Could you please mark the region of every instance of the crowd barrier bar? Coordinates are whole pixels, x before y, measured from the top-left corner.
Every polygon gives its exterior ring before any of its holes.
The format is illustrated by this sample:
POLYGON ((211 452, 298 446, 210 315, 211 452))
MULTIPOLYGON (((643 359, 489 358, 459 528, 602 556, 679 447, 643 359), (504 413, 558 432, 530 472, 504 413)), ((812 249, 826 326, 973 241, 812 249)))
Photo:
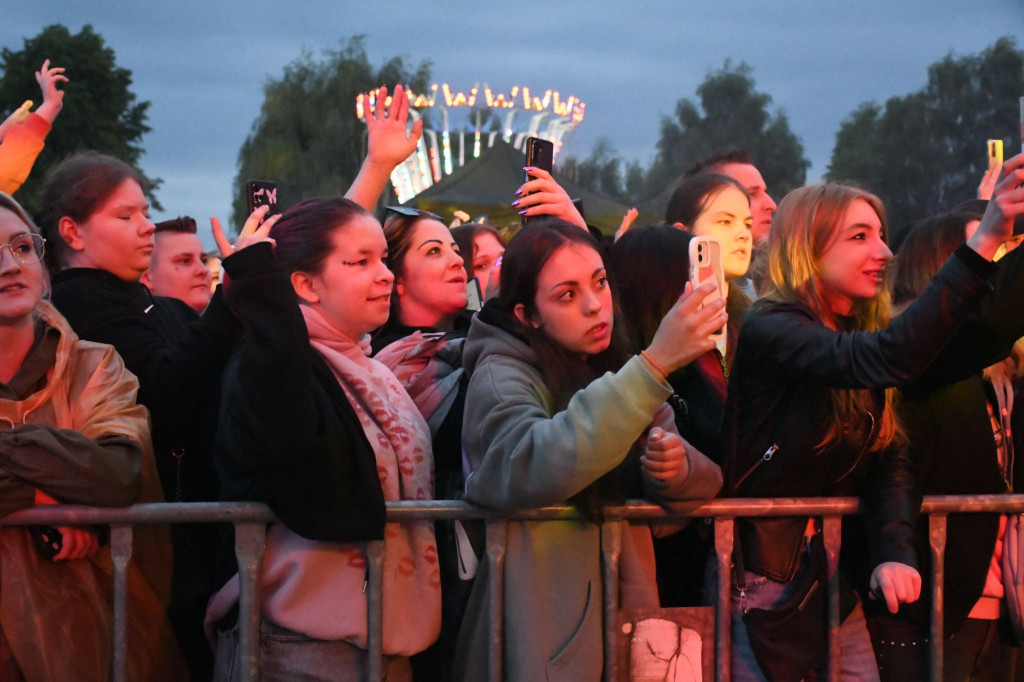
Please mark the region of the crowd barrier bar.
MULTIPOLYGON (((827 584, 828 610, 828 680, 839 680, 839 585, 837 568, 840 549, 842 516, 861 512, 857 498, 749 498, 713 500, 696 509, 678 505, 669 510, 641 501, 606 508, 602 529, 602 549, 605 681, 616 682, 619 674, 615 628, 618 605, 618 559, 622 550, 619 520, 646 520, 653 523, 672 523, 687 517, 715 519, 715 550, 719 576, 715 625, 716 681, 727 682, 730 677, 731 632, 730 628, 731 568, 736 518, 802 516, 821 517, 829 576, 827 584)), ((259 590, 259 576, 265 545, 266 525, 276 519, 267 507, 257 503, 181 503, 173 504, 141 504, 123 508, 103 508, 63 505, 34 507, 0 518, 0 525, 110 525, 114 569, 114 682, 127 682, 127 624, 127 579, 132 553, 133 525, 145 524, 194 523, 233 523, 240 580, 239 635, 242 681, 259 680, 259 590)), ((503 569, 506 547, 505 529, 507 521, 561 521, 580 518, 572 507, 547 507, 507 514, 458 501, 409 501, 387 503, 388 522, 434 519, 483 519, 487 526, 486 555, 493 573, 489 597, 491 616, 489 680, 501 681, 503 569)), ((954 513, 1024 513, 1024 495, 926 496, 921 512, 928 515, 933 585, 943 585, 947 515, 954 513)), ((382 635, 382 581, 384 541, 368 542, 368 619, 369 679, 378 682, 383 676, 382 635)), ((932 680, 942 680, 943 648, 943 590, 933 590, 931 628, 932 680)))

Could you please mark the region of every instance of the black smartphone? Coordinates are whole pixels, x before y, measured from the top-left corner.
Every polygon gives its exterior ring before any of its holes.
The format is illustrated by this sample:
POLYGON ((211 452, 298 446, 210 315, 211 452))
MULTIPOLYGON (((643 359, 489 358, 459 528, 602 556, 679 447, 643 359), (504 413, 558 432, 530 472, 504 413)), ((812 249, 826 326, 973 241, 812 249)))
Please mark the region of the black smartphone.
POLYGON ((264 219, 279 213, 277 193, 278 189, 276 183, 270 181, 254 180, 247 181, 247 196, 248 214, 250 215, 258 208, 268 204, 270 208, 264 219))
MULTIPOLYGON (((551 141, 536 137, 529 137, 526 141, 526 156, 525 165, 528 167, 533 167, 542 169, 550 173, 553 167, 554 146, 551 141)), ((523 216, 522 221, 524 225, 528 223, 530 219, 528 216, 523 216)), ((531 178, 528 174, 525 178, 528 182, 531 178)))

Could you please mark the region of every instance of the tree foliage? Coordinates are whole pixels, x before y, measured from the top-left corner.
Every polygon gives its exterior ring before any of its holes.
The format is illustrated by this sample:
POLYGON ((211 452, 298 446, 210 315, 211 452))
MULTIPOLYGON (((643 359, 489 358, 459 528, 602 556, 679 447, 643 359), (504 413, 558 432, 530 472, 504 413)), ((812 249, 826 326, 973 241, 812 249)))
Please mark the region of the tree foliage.
POLYGON ((876 192, 886 204, 893 230, 899 233, 914 221, 948 209, 973 196, 987 166, 984 148, 987 138, 1002 138, 1008 157, 1018 149, 1018 99, 1024 92, 1024 52, 1017 49, 1014 39, 1005 36, 978 54, 955 58, 952 53, 929 67, 927 84, 920 91, 889 99, 883 107, 873 102, 862 103, 840 126, 826 178, 835 181, 853 181, 876 192))
MULTIPOLYGON (((25 39, 23 48, 17 51, 6 47, 0 51, 0 112, 11 112, 28 98, 41 105, 41 93, 33 75, 48 58, 52 65, 65 67, 69 82, 61 86, 65 93, 63 108, 27 181, 18 192, 18 199, 31 211, 35 210, 36 191, 48 169, 72 153, 84 150, 96 150, 119 158, 135 166, 143 152, 141 137, 151 129, 145 123, 150 102, 137 100, 131 89, 132 75, 130 70, 117 66, 114 52, 88 24, 74 35, 63 25, 56 24, 47 27, 37 36, 25 39)), ((153 193, 160 183, 159 179, 145 178, 150 201, 159 209, 153 193)))
POLYGON ((734 67, 728 60, 720 70, 710 73, 697 89, 699 104, 685 97, 678 101, 674 119, 666 116, 662 121, 657 156, 647 175, 645 185, 647 197, 659 193, 694 164, 713 153, 735 149, 744 149, 760 170, 771 192, 779 196, 804 183, 809 162, 804 157, 803 144, 790 130, 788 119, 784 112, 769 113, 772 97, 756 90, 751 67, 743 63, 734 67))
POLYGON ((629 201, 623 184, 622 161, 616 155, 608 140, 603 138, 595 144, 590 155, 583 161, 570 156, 559 166, 559 172, 568 177, 581 186, 592 191, 615 199, 629 201))
POLYGON ((266 83, 261 111, 239 153, 233 205, 233 224, 239 228, 248 213, 243 191, 249 179, 273 180, 279 185, 279 201, 283 207, 310 196, 341 194, 355 178, 365 153, 366 126, 357 119, 355 105, 358 94, 386 84, 392 92, 396 84, 403 83, 417 92, 425 91, 430 77, 431 62, 423 61, 411 71, 402 57, 394 57, 375 70, 368 61, 362 36, 352 38, 338 50, 325 51, 320 61, 307 52, 285 67, 283 75, 266 83))

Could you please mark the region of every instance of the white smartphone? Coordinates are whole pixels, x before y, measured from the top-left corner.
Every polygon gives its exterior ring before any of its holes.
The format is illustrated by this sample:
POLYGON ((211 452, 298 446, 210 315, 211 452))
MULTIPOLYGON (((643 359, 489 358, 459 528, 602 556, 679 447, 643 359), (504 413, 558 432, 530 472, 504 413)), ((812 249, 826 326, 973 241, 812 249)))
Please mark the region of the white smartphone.
MULTIPOLYGON (((689 243, 689 279, 695 289, 702 284, 710 280, 716 282, 716 290, 706 297, 705 301, 711 300, 720 296, 724 290, 724 275, 720 244, 718 240, 712 237, 702 236, 694 236, 689 243)), ((726 330, 724 326, 712 334, 711 338, 718 340, 724 338, 726 330)))

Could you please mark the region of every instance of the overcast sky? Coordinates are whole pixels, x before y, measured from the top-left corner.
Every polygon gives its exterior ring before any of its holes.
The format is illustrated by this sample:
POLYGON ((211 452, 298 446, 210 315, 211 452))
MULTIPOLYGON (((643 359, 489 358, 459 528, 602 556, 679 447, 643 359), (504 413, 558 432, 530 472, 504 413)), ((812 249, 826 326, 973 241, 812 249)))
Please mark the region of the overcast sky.
POLYGON ((961 0, 715 0, 711 2, 637 0, 615 3, 593 0, 508 3, 467 2, 463 0, 400 2, 387 0, 359 3, 318 0, 267 1, 185 0, 164 3, 67 0, 33 0, 4 11, 0 28, 0 46, 17 49, 48 25, 62 22, 74 32, 90 23, 116 53, 118 65, 132 70, 136 96, 151 103, 142 168, 165 181, 158 195, 169 218, 179 214, 228 217, 238 152, 260 109, 263 85, 303 52, 337 47, 351 35, 364 34, 370 59, 376 66, 395 54, 433 62, 433 80, 467 90, 477 81, 507 92, 514 84, 576 96, 586 102, 586 119, 568 142, 565 153, 585 157, 599 138, 606 138, 622 158, 649 163, 653 156, 661 117, 671 116, 680 97, 695 99, 695 88, 727 59, 750 64, 758 90, 772 96, 775 110, 784 110, 811 163, 810 181, 825 173, 839 125, 860 103, 904 95, 925 85, 928 66, 952 51, 958 56, 978 52, 1008 34, 1024 47, 1024 0, 990 0, 984 3, 961 0))

